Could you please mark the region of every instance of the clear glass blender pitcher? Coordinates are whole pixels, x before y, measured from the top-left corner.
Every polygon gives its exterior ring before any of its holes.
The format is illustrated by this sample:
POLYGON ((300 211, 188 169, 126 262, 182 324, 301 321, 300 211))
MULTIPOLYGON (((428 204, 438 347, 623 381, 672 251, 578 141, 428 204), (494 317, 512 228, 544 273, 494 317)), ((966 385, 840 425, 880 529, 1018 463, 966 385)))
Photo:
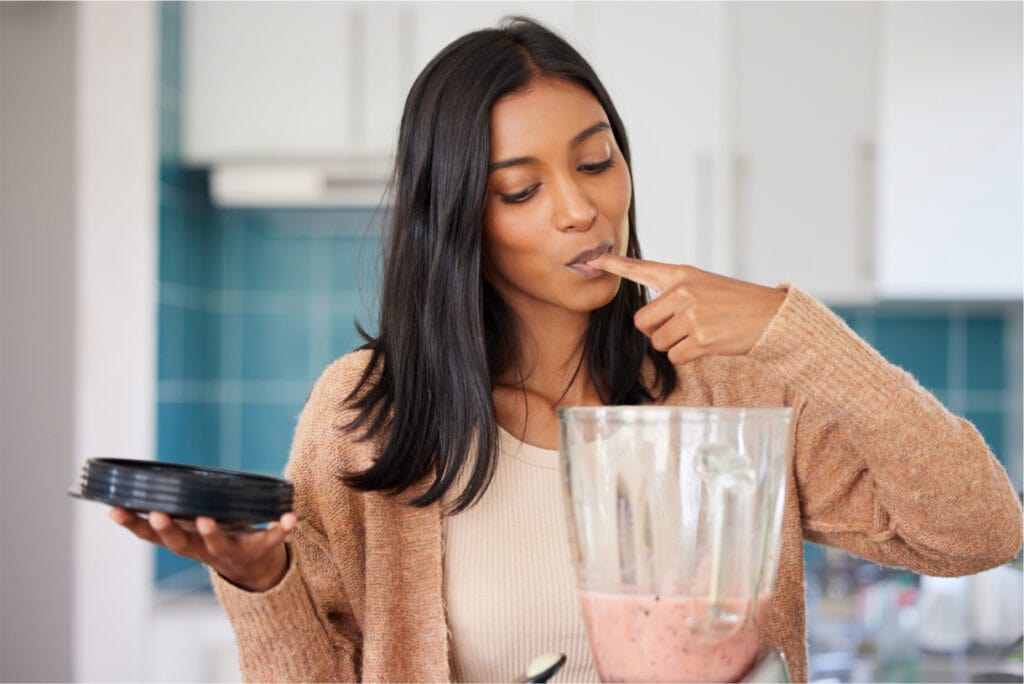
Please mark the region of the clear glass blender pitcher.
POLYGON ((742 678, 755 660, 778 565, 787 466, 792 449, 791 408, 715 408, 622 406, 561 408, 558 412, 560 457, 579 596, 594 658, 602 682, 731 682, 742 678))

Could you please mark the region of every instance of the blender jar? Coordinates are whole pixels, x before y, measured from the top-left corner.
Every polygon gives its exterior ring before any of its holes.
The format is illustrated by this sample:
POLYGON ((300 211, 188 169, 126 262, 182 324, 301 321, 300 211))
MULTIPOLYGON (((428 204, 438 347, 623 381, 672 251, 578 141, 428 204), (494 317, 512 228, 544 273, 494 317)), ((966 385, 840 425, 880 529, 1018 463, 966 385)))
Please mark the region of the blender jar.
POLYGON ((731 682, 744 676, 756 659, 778 563, 787 468, 792 448, 790 408, 618 407, 568 407, 559 410, 559 446, 568 521, 580 602, 598 672, 603 682, 731 682))

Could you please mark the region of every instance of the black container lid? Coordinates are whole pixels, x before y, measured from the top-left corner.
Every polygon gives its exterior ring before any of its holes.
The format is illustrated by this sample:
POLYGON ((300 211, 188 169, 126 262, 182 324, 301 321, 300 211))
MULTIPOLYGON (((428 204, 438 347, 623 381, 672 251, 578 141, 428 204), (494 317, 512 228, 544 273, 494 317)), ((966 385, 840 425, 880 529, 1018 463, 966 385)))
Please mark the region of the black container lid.
POLYGON ((260 523, 273 521, 292 509, 293 485, 286 480, 258 474, 212 467, 175 463, 124 459, 92 458, 83 467, 79 491, 68 491, 73 496, 124 508, 137 512, 160 511, 179 518, 211 517, 219 521, 260 523))

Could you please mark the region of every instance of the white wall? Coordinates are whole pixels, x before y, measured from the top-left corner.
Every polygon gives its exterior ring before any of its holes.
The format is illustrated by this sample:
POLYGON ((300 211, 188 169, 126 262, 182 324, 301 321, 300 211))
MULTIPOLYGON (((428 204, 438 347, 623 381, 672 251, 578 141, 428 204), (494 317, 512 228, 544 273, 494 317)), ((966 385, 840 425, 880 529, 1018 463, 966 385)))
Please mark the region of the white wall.
MULTIPOLYGON (((75 439, 71 463, 76 470, 90 457, 152 458, 155 452, 156 310, 158 276, 157 244, 158 228, 158 4, 97 2, 77 4, 76 115, 76 280, 75 439)), ((149 661, 153 549, 113 524, 107 517, 107 507, 79 501, 74 507, 74 675, 83 681, 137 681, 143 678, 149 661)))
POLYGON ((75 11, 69 4, 1 3, 0 8, 0 306, 0 541, 0 681, 67 681, 71 676, 71 629, 72 501, 66 496, 73 450, 73 340, 75 208, 74 91, 75 11))
POLYGON ((154 450, 157 256, 157 5, 153 3, 3 3, 0 7, 0 114, 2 277, 2 495, 2 674, 3 681, 138 681, 147 677, 152 591, 152 550, 108 521, 105 506, 71 500, 64 494, 87 458, 104 454, 146 459, 154 450))

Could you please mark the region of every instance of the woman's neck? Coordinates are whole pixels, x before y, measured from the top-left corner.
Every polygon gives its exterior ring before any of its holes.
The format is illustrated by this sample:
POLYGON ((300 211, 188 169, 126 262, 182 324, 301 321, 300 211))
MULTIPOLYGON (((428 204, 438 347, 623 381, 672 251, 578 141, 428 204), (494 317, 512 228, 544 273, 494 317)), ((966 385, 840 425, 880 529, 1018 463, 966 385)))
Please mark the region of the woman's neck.
POLYGON ((498 424, 526 443, 546 449, 558 449, 558 427, 556 409, 562 406, 598 405, 602 403, 591 379, 585 352, 585 337, 590 317, 589 313, 582 314, 563 310, 558 310, 531 317, 517 311, 517 355, 513 363, 493 389, 492 394, 498 424))
POLYGON ((601 402, 591 380, 585 352, 585 337, 591 314, 566 311, 559 311, 541 317, 518 316, 517 356, 514 364, 499 381, 498 385, 518 391, 525 388, 529 397, 541 400, 553 409, 559 406, 601 402))

